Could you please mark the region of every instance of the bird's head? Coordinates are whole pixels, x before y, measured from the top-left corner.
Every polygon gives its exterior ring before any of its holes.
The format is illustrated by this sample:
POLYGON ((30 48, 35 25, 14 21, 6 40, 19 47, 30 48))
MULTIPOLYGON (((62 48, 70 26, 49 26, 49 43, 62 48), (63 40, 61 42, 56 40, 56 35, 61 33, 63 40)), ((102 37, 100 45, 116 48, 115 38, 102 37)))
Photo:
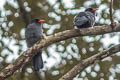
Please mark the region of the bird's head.
POLYGON ((88 8, 84 11, 90 11, 88 12, 94 13, 99 9, 97 8, 88 8))
POLYGON ((32 23, 36 23, 40 24, 45 22, 45 20, 41 19, 34 19, 30 22, 32 23))

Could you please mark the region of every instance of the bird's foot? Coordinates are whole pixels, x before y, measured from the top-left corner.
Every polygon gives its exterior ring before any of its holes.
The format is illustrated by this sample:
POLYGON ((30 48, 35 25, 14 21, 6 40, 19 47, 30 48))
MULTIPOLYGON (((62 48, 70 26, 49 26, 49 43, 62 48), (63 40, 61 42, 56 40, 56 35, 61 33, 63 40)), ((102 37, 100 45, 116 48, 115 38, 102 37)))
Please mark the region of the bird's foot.
POLYGON ((74 29, 80 29, 76 26, 74 26, 74 29))
POLYGON ((111 25, 113 31, 114 31, 114 27, 115 27, 117 23, 115 22, 114 21, 111 25))
POLYGON ((41 38, 46 40, 47 38, 48 37, 44 34, 41 36, 43 37, 41 38))
POLYGON ((93 29, 94 27, 95 26, 90 27, 93 29))
POLYGON ((94 27, 91 27, 92 30, 94 27))

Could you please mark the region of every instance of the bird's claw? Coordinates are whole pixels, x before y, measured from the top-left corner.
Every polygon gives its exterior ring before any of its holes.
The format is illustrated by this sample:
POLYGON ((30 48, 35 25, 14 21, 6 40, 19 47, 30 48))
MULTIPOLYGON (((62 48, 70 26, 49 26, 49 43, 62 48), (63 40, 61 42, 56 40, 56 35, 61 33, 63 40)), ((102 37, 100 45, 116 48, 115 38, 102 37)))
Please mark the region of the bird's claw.
POLYGON ((41 36, 43 37, 41 38, 46 40, 47 38, 48 37, 44 34, 41 36))
POLYGON ((117 22, 113 22, 113 26, 116 26, 117 22))
POLYGON ((117 23, 115 22, 114 21, 111 25, 113 31, 114 31, 114 27, 115 27, 117 23))

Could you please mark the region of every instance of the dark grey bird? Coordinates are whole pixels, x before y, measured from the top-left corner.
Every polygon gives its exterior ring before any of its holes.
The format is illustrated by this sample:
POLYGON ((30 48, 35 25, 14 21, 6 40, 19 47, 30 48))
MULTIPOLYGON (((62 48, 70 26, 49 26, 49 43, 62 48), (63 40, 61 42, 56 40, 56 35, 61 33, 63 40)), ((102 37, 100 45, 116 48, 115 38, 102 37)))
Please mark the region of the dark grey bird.
POLYGON ((76 26, 78 28, 84 28, 93 27, 95 23, 95 13, 97 9, 98 8, 92 9, 94 8, 87 8, 84 12, 80 12, 79 14, 75 16, 74 21, 74 26, 76 26))
MULTIPOLYGON (((25 34, 27 46, 30 48, 31 47, 38 41, 41 39, 42 39, 43 35, 42 25, 45 20, 35 19, 33 19, 30 24, 27 25, 29 26, 27 26, 25 34)), ((38 53, 37 51, 37 53, 33 58, 32 60, 33 64, 33 68, 35 71, 39 71, 39 69, 43 68, 43 64, 42 53, 42 49, 40 49, 38 53)))

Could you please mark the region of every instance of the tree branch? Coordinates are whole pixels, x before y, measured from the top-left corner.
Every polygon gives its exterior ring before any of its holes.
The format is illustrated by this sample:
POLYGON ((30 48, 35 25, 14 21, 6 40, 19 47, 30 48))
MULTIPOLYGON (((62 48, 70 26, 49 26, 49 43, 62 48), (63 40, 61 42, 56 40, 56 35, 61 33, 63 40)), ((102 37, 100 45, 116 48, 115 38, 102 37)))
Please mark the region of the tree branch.
POLYGON ((19 55, 21 56, 17 58, 16 61, 10 64, 6 67, 0 72, 0 80, 4 79, 12 75, 14 72, 22 67, 31 60, 31 59, 35 54, 36 53, 38 52, 40 48, 46 47, 52 44, 60 41, 69 39, 74 37, 81 36, 86 36, 95 35, 99 35, 107 33, 116 32, 120 31, 120 24, 116 24, 116 26, 114 26, 114 30, 112 32, 112 28, 108 25, 104 26, 96 26, 93 28, 80 29, 80 30, 78 29, 68 30, 54 34, 54 35, 47 36, 47 39, 43 39, 35 44, 35 45, 24 52, 23 51, 22 55, 19 55))
POLYGON ((113 7, 113 0, 110 0, 110 10, 109 8, 110 15, 111 25, 113 28, 114 24, 113 15, 113 9, 112 11, 113 7))
POLYGON ((120 44, 117 45, 112 47, 106 50, 100 52, 95 55, 93 55, 93 56, 86 59, 79 63, 75 66, 68 72, 58 80, 73 80, 74 77, 81 72, 87 67, 90 65, 94 64, 96 62, 101 62, 99 61, 113 54, 115 54, 115 53, 120 51, 120 44))

